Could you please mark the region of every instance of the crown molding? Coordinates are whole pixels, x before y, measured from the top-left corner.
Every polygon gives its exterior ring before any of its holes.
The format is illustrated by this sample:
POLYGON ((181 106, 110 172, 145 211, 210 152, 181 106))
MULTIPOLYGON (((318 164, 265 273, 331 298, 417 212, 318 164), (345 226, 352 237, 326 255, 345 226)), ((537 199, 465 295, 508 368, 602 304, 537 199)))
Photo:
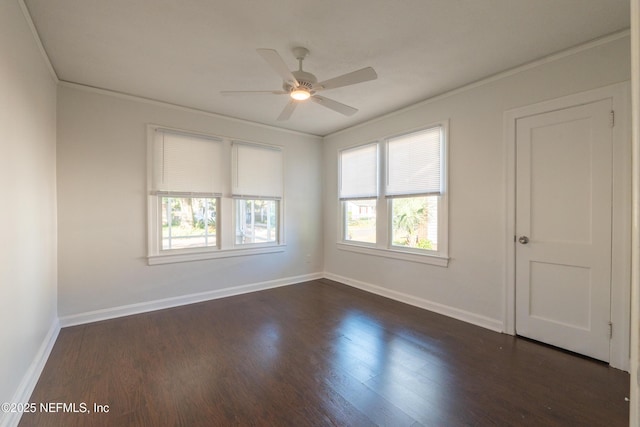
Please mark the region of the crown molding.
POLYGON ((347 128, 325 135, 324 138, 336 136, 346 132, 370 125, 375 123, 418 108, 498 81, 526 71, 579 53, 587 50, 613 42, 620 39, 630 37, 630 30, 626 29, 561 51, 492 75, 449 91, 434 96, 419 102, 347 128))
POLYGON ((48 70, 52 78, 56 84, 60 82, 60 80, 43 45, 40 37, 31 17, 30 13, 26 5, 23 0, 17 0, 27 24, 30 30, 38 48, 44 60, 48 70))

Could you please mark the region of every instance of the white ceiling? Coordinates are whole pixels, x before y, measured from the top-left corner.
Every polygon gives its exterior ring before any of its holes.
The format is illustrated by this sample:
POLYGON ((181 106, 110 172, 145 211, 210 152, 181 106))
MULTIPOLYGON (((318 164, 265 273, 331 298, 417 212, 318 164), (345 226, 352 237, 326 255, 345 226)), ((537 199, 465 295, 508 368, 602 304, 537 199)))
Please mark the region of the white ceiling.
POLYGON ((324 135, 362 122, 516 66, 629 27, 629 0, 277 0, 25 0, 44 47, 60 80, 134 95, 317 135, 324 135), (220 90, 280 90, 281 79, 256 52, 256 48, 275 48, 293 70, 298 68, 291 50, 295 46, 306 46, 311 52, 303 67, 323 80, 371 65, 378 73, 378 80, 323 92, 322 95, 360 109, 353 117, 346 117, 313 103, 300 104, 289 121, 277 122, 277 116, 288 101, 286 96, 264 95, 232 97, 219 95, 220 90))

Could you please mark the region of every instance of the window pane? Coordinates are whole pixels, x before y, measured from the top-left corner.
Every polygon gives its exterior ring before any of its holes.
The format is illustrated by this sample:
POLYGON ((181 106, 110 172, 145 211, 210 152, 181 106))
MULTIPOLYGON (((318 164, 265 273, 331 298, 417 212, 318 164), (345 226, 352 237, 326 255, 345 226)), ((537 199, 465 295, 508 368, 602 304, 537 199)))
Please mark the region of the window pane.
POLYGON ((161 201, 162 221, 162 250, 217 246, 216 220, 217 214, 216 204, 217 199, 213 198, 167 197, 162 197, 161 201))
POLYGON ((417 197, 397 198, 391 199, 392 207, 392 245, 395 246, 407 247, 437 251, 438 239, 438 202, 439 196, 429 196, 425 197, 417 197))
POLYGON ((242 244, 267 243, 276 243, 278 239, 278 201, 274 200, 254 199, 250 200, 244 199, 236 199, 236 235, 235 244, 242 244))
POLYGON ((345 228, 344 241, 350 241, 372 243, 376 243, 376 199, 363 199, 359 200, 350 200, 344 201, 345 217, 345 228))

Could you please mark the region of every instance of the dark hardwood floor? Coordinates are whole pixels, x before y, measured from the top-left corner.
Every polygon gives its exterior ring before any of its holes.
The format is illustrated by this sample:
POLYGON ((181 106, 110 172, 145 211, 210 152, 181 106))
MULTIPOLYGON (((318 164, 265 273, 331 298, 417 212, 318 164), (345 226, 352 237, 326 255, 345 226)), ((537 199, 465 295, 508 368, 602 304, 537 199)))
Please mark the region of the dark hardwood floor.
POLYGON ((20 426, 316 426, 363 426, 374 425, 405 426, 628 426, 629 375, 606 365, 522 339, 493 332, 326 280, 321 280, 160 311, 62 329, 30 402, 75 404, 76 413, 54 406, 59 412, 24 413, 20 426), (94 404, 108 405, 108 413, 94 413, 94 404))

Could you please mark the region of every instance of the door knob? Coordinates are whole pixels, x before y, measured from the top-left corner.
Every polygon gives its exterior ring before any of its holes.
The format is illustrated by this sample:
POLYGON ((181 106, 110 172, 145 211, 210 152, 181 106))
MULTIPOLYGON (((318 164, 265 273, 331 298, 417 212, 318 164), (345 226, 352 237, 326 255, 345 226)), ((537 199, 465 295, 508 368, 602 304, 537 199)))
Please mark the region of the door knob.
POLYGON ((520 236, 518 240, 521 244, 525 244, 529 243, 529 238, 526 236, 520 236))

